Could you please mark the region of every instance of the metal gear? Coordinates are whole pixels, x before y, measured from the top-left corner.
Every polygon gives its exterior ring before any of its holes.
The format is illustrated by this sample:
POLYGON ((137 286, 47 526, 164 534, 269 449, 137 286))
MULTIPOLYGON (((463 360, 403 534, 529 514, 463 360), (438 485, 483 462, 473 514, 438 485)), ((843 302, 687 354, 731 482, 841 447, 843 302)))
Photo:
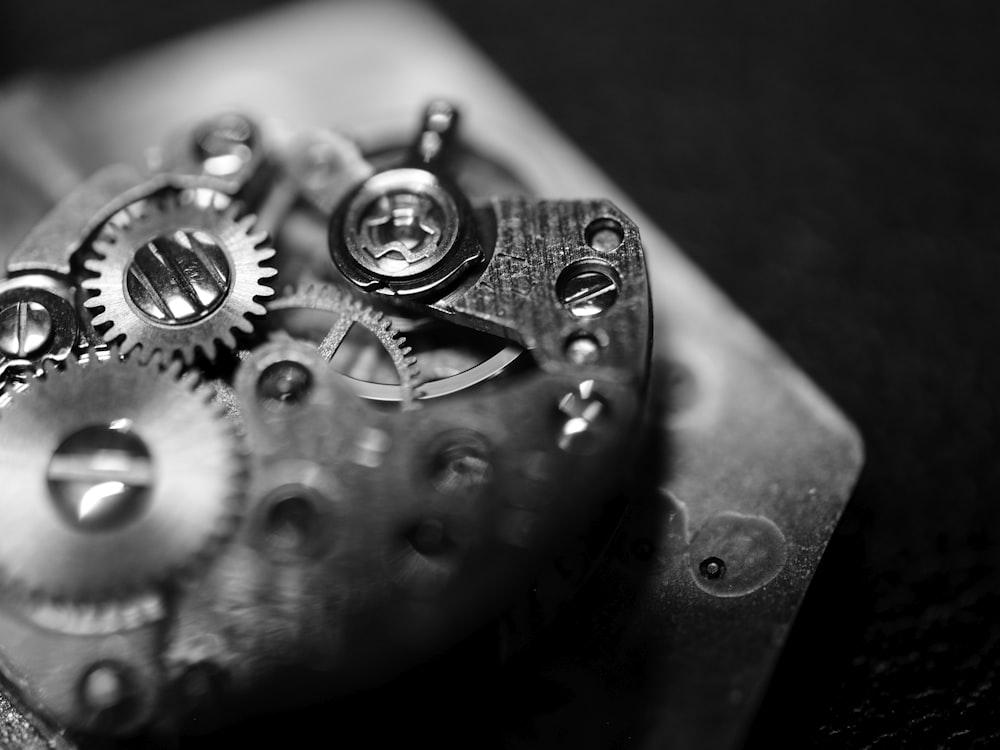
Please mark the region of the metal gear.
POLYGON ((219 344, 231 349, 236 347, 234 331, 252 332, 253 326, 247 316, 264 314, 266 308, 255 299, 273 295, 273 290, 262 282, 278 273, 263 263, 274 256, 274 250, 264 246, 266 233, 253 233, 255 216, 239 216, 239 207, 223 194, 202 188, 162 193, 136 202, 119 211, 105 224, 92 246, 98 257, 89 259, 83 265, 97 276, 82 281, 83 288, 94 294, 83 303, 91 311, 104 310, 93 317, 94 327, 108 326, 102 335, 109 344, 122 337, 122 353, 141 345, 145 360, 156 351, 179 355, 190 364, 199 349, 212 360, 219 344))
POLYGON ((334 319, 327 329, 319 345, 319 352, 329 362, 337 352, 351 328, 357 323, 371 332, 389 355, 399 377, 399 385, 372 382, 343 374, 358 395, 371 400, 412 402, 418 394, 419 368, 404 337, 397 332, 390 321, 381 313, 362 303, 333 285, 318 284, 288 290, 281 296, 270 301, 267 306, 269 313, 280 311, 318 311, 332 315, 334 319))
POLYGON ((0 547, 0 576, 6 589, 45 601, 88 603, 123 601, 195 570, 234 528, 245 474, 241 437, 211 402, 211 391, 180 371, 179 362, 169 369, 115 356, 103 361, 95 354, 85 364, 72 358, 61 371, 50 367, 43 378, 36 378, 0 411, 0 474, 5 478, 0 497, 0 528, 4 528, 4 542, 0 547))

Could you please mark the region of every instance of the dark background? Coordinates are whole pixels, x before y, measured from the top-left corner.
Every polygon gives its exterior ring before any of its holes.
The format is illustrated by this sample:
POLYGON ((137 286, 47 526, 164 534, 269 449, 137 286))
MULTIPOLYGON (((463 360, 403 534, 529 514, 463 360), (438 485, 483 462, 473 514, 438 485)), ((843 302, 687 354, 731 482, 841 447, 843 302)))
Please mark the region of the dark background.
MULTIPOLYGON (((439 7, 587 153, 611 175, 859 425, 867 444, 867 467, 803 606, 751 734, 750 747, 992 747, 1000 742, 1000 392, 1000 293, 1000 3, 925 0, 758 0, 569 2, 436 0, 439 7)), ((37 68, 71 69, 273 3, 265 0, 175 0, 164 4, 128 0, 2 0, 0 11, 0 74, 6 77, 37 68)))

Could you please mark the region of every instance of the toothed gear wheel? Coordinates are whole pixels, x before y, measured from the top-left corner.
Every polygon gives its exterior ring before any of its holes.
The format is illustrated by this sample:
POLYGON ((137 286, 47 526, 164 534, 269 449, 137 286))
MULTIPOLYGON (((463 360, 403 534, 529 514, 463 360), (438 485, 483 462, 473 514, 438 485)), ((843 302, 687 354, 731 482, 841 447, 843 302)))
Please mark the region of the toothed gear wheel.
POLYGON ((244 486, 245 462, 241 438, 211 399, 211 391, 188 376, 179 377, 180 364, 164 371, 157 361, 144 365, 136 360, 90 356, 86 364, 71 359, 63 370, 50 369, 43 378, 35 379, 0 412, 0 523, 5 541, 0 546, 0 575, 5 586, 15 592, 60 602, 106 602, 133 596, 196 571, 234 528, 244 486))
POLYGON ((97 275, 82 282, 83 288, 94 294, 83 303, 90 310, 104 309, 93 317, 94 327, 108 326, 102 335, 108 343, 121 339, 122 354, 140 345, 144 360, 158 350, 168 355, 178 354, 190 364, 199 349, 211 360, 218 354, 218 345, 231 349, 236 347, 235 331, 250 333, 254 328, 248 316, 263 315, 266 309, 257 299, 274 294, 264 281, 276 274, 276 270, 263 264, 274 256, 274 250, 264 246, 266 233, 253 233, 254 215, 239 217, 239 207, 223 194, 204 189, 165 193, 135 202, 117 213, 105 224, 92 246, 98 257, 87 260, 84 267, 97 275))
POLYGON ((403 336, 399 334, 383 314, 362 303, 336 287, 329 285, 312 285, 296 289, 291 289, 268 303, 268 311, 319 311, 331 315, 330 325, 319 347, 321 355, 328 361, 332 359, 353 325, 359 324, 372 333, 391 358, 400 380, 399 385, 370 382, 345 375, 358 395, 373 400, 411 403, 419 394, 417 389, 420 383, 418 364, 403 336))

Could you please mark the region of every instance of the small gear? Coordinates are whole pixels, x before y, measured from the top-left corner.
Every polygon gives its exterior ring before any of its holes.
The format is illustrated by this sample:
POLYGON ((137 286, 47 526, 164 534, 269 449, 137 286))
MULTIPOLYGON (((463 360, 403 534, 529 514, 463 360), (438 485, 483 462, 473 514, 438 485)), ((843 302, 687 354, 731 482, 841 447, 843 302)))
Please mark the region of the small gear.
POLYGON ((138 201, 117 212, 103 227, 92 248, 99 257, 86 260, 85 267, 97 276, 83 280, 82 287, 95 295, 83 302, 92 311, 103 308, 92 320, 95 327, 108 326, 102 335, 109 344, 122 337, 123 354, 140 345, 146 360, 156 351, 178 355, 191 364, 199 348, 210 360, 216 356, 218 343, 231 349, 236 347, 235 331, 251 332, 254 328, 247 316, 264 314, 265 308, 256 299, 274 294, 264 280, 275 275, 277 270, 262 264, 274 256, 274 249, 262 247, 267 234, 252 232, 255 216, 239 217, 239 207, 225 195, 204 189, 164 193, 138 201))
POLYGON ((399 334, 383 314, 362 303, 336 287, 329 285, 318 284, 287 291, 267 304, 269 313, 280 311, 308 312, 317 311, 332 316, 333 320, 324 317, 324 331, 319 347, 321 355, 328 361, 332 360, 353 325, 359 324, 372 333, 390 357, 399 377, 399 384, 378 383, 344 374, 358 395, 373 400, 411 403, 418 394, 419 368, 404 337, 399 334))
POLYGON ((114 356, 103 361, 95 354, 85 364, 72 358, 61 371, 53 367, 12 397, 0 413, 0 475, 5 479, 0 501, 0 528, 4 528, 4 541, 0 548, 0 578, 8 589, 46 601, 93 603, 123 600, 195 570, 233 529, 245 479, 242 439, 211 401, 211 389, 198 385, 192 375, 179 376, 179 362, 164 371, 157 361, 147 364, 114 356))

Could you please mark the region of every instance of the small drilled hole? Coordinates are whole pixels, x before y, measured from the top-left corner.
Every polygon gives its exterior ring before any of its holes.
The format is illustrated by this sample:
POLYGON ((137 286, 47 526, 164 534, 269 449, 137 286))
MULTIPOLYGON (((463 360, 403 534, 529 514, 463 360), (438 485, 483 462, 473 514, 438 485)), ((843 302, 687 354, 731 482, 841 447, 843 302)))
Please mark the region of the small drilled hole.
POLYGON ((277 498, 271 503, 264 520, 264 541, 269 551, 277 558, 294 556, 299 557, 313 555, 321 548, 322 532, 320 515, 315 501, 300 492, 295 492, 277 498))
POLYGON ((600 252, 612 252, 622 245, 624 238, 624 230, 620 222, 611 218, 604 217, 592 221, 585 230, 585 240, 590 247, 600 252))
POLYGON ((493 470, 489 446, 483 438, 474 432, 466 430, 457 430, 447 434, 438 443, 432 454, 430 465, 430 480, 432 485, 438 492, 450 494, 472 491, 482 487, 492 479, 493 470))
POLYGON ((715 580, 723 578, 726 573, 726 565, 724 561, 717 557, 709 557, 701 561, 699 567, 699 571, 702 576, 711 580, 715 580))
POLYGON ((413 527, 407 534, 407 539, 414 550, 423 555, 430 556, 441 554, 448 550, 448 541, 443 524, 437 520, 425 520, 413 527))
POLYGON ((654 547, 651 541, 645 538, 640 538, 632 541, 629 549, 632 557, 641 562, 647 562, 652 559, 654 552, 654 547))

